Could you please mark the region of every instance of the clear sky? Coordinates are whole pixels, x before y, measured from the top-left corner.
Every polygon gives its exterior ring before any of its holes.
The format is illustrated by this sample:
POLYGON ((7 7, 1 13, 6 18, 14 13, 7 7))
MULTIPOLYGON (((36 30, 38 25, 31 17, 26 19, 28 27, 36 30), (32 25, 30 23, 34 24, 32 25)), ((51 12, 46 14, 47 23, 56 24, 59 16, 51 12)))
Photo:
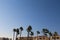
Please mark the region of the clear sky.
POLYGON ((60 0, 0 0, 0 37, 12 37, 13 32, 13 28, 18 28, 22 26, 24 29, 23 34, 22 32, 23 36, 26 36, 27 35, 26 28, 29 26, 27 25, 31 25, 33 29, 32 32, 33 30, 36 36, 36 32, 38 29, 41 33, 42 36, 42 34, 41 30, 44 28, 50 29, 49 30, 53 33, 55 31, 57 31, 60 35, 60 0))

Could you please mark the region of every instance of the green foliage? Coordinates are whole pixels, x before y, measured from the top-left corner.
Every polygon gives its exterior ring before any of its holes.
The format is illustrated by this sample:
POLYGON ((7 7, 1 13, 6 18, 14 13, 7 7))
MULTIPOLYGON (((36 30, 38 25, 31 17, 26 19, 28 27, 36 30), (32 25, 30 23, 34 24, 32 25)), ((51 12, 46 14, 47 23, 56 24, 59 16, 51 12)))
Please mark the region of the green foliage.
POLYGON ((29 25, 27 29, 27 32, 31 32, 32 28, 30 25, 29 25))
POLYGON ((20 27, 20 30, 23 31, 23 27, 20 27))
POLYGON ((30 35, 33 36, 34 34, 34 32, 30 32, 30 35))
POLYGON ((39 30, 38 32, 37 30, 37 34, 40 34, 39 30))

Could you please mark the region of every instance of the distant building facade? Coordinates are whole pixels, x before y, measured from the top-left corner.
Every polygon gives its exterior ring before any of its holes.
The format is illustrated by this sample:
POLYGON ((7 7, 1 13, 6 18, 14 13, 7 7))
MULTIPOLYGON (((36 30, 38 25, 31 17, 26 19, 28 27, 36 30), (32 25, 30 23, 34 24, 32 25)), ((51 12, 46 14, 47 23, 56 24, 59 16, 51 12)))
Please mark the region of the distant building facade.
POLYGON ((9 40, 9 38, 0 38, 0 40, 9 40))
POLYGON ((50 40, 60 40, 60 36, 52 36, 51 35, 50 40))
POLYGON ((18 38, 18 40, 28 40, 26 39, 31 40, 49 40, 49 38, 45 36, 40 36, 36 37, 28 37, 30 38, 24 37, 18 38))
MULTIPOLYGON (((34 37, 28 37, 30 38, 26 37, 18 37, 18 40, 60 40, 60 36, 52 36, 49 38, 46 36, 36 36, 34 37)), ((10 38, 0 38, 0 40, 13 40, 10 38)))
POLYGON ((19 37, 18 40, 27 40, 27 37, 19 37))
POLYGON ((49 40, 50 39, 46 36, 37 36, 39 37, 35 37, 34 40, 49 40), (35 39, 35 38, 36 38, 37 39, 35 39))
POLYGON ((60 40, 60 36, 52 36, 49 38, 46 36, 40 36, 36 37, 28 37, 30 38, 24 37, 18 38, 18 40, 28 40, 26 39, 33 40, 60 40))

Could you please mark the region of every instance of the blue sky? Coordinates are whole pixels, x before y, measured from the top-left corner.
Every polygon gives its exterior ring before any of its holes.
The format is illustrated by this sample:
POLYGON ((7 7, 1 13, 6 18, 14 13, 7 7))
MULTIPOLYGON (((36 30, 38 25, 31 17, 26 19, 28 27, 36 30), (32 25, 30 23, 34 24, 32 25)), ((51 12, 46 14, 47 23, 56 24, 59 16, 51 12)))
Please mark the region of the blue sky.
MULTIPOLYGON (((28 35, 27 34, 26 29, 28 26, 29 25, 31 25, 33 29, 32 32, 33 30, 36 36, 36 31, 39 30, 41 32, 42 29, 45 28, 49 29, 52 33, 55 31, 57 31, 60 35, 60 30, 59 32, 60 26, 60 0, 0 0, 0 37, 12 37, 13 32, 13 28, 18 28, 22 26, 24 29, 23 33, 21 34, 24 36, 28 35)), ((42 35, 42 34, 43 33, 39 34, 42 35)))

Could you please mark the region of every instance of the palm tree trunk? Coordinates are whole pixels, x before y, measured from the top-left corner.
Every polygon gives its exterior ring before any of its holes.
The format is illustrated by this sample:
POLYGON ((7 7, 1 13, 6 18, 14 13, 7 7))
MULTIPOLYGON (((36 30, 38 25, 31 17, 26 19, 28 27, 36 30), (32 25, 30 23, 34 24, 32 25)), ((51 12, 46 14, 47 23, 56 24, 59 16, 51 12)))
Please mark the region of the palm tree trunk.
POLYGON ((37 35, 37 40, 38 40, 38 33, 37 35))
POLYGON ((15 32, 13 32, 13 40, 14 40, 15 34, 15 32))
POLYGON ((31 36, 31 40, 32 40, 32 34, 31 36))
POLYGON ((29 31, 28 34, 27 40, 29 40, 29 31))
POLYGON ((20 40, 21 40, 21 33, 20 35, 20 40))
POLYGON ((49 39, 50 40, 50 36, 49 39))
POLYGON ((16 40, 17 40, 17 32, 16 34, 16 40))
POLYGON ((56 39, 57 38, 53 39, 56 40, 56 39))
POLYGON ((54 39, 55 40, 56 40, 56 35, 54 39))
POLYGON ((32 40, 35 40, 33 38, 32 36, 32 40))
POLYGON ((20 40, 22 40, 21 37, 21 30, 20 33, 20 40))

